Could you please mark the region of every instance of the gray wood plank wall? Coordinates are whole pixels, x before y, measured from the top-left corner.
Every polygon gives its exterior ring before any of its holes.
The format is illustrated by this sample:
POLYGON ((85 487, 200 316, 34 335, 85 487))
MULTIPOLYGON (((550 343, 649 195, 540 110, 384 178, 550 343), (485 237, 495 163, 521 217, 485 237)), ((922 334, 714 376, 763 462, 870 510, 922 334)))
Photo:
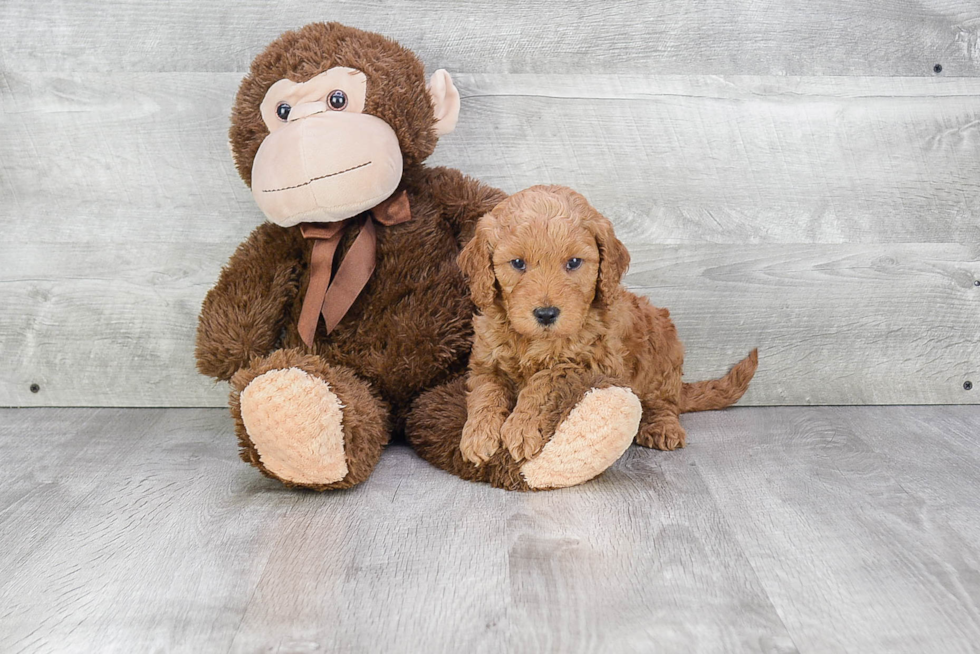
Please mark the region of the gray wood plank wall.
POLYGON ((281 31, 315 20, 337 20, 390 35, 417 51, 429 68, 447 67, 464 96, 459 128, 441 143, 431 163, 451 165, 511 192, 535 183, 564 183, 579 189, 615 222, 635 261, 626 283, 671 310, 688 348, 688 378, 717 375, 757 344, 762 366, 745 404, 980 403, 980 196, 980 6, 973 0, 815 0, 806 4, 742 0, 623 2, 453 2, 258 3, 119 0, 109 3, 4 1, 0 12, 0 405, 221 406, 227 391, 194 373, 192 350, 197 309, 224 260, 262 217, 233 169, 226 145, 228 114, 238 82, 252 57, 281 31))

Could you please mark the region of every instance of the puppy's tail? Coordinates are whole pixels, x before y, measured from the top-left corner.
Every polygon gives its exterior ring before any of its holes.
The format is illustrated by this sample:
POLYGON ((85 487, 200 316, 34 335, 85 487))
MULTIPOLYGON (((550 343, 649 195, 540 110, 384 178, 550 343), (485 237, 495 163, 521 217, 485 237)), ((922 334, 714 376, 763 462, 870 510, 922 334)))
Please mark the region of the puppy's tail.
POLYGON ((683 384, 680 402, 680 413, 720 409, 730 406, 739 400, 745 392, 758 366, 758 350, 754 349, 747 357, 738 363, 723 377, 719 379, 683 384))

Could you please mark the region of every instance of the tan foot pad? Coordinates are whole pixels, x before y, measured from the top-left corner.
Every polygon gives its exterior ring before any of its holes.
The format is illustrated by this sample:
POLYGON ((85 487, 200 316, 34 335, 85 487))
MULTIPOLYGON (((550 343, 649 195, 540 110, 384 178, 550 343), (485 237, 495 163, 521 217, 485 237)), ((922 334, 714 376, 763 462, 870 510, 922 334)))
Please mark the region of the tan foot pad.
POLYGON ((248 436, 259 455, 264 467, 283 480, 304 484, 328 484, 344 479, 348 471, 344 449, 343 422, 343 406, 326 382, 297 368, 270 371, 255 378, 241 393, 241 414, 248 436))
POLYGON ((617 460, 629 447, 637 433, 642 411, 639 400, 630 389, 616 387, 590 390, 557 428, 553 437, 538 456, 524 465, 521 471, 528 485, 533 489, 563 488, 583 483, 599 475, 617 460))

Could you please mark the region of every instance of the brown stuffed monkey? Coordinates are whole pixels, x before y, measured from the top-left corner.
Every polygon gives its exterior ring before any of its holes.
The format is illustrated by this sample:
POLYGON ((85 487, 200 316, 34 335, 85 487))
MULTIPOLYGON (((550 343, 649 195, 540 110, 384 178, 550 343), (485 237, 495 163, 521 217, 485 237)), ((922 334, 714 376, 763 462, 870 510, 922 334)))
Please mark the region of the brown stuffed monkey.
MULTIPOLYGON (((577 445, 574 439, 541 452, 555 459, 528 479, 533 460, 519 465, 501 455, 478 467, 462 459, 458 448, 465 415, 465 389, 462 380, 472 342, 473 305, 456 259, 479 218, 506 197, 453 169, 427 167, 422 163, 434 150, 438 137, 454 129, 461 100, 447 72, 439 70, 426 82, 423 65, 413 53, 387 38, 334 23, 316 23, 282 35, 254 60, 238 91, 229 139, 237 168, 268 221, 257 227, 233 255, 202 305, 195 352, 200 372, 232 384, 230 403, 243 460, 286 485, 322 490, 350 487, 368 478, 391 435, 404 433, 423 458, 460 476, 514 489, 555 487, 590 478, 609 465, 592 438, 577 445)), ((601 379, 570 396, 557 399, 549 439, 590 388, 604 386, 601 379)))

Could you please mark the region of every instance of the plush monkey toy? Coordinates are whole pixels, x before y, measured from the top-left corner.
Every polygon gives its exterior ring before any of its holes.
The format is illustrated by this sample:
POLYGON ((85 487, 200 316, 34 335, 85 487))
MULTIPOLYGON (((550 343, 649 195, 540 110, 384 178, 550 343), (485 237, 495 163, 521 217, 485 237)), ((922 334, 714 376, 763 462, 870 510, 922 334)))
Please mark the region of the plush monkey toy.
MULTIPOLYGON (((347 488, 368 478, 392 433, 404 433, 423 457, 464 477, 516 489, 556 487, 570 478, 592 477, 611 462, 597 465, 594 440, 564 442, 542 452, 559 475, 538 471, 529 484, 525 466, 499 457, 478 467, 460 459, 458 448, 465 411, 465 389, 461 381, 471 346, 473 305, 455 257, 471 236, 476 220, 504 198, 504 194, 451 169, 426 167, 423 162, 434 150, 438 137, 454 129, 460 106, 459 95, 446 71, 436 71, 426 84, 423 66, 413 53, 387 38, 334 23, 316 23, 282 35, 254 60, 238 91, 229 138, 237 169, 267 218, 233 254, 202 306, 195 353, 201 373, 232 383, 230 403, 243 460, 284 484, 320 490, 347 488)), ((552 436, 581 397, 561 398, 552 436)))

